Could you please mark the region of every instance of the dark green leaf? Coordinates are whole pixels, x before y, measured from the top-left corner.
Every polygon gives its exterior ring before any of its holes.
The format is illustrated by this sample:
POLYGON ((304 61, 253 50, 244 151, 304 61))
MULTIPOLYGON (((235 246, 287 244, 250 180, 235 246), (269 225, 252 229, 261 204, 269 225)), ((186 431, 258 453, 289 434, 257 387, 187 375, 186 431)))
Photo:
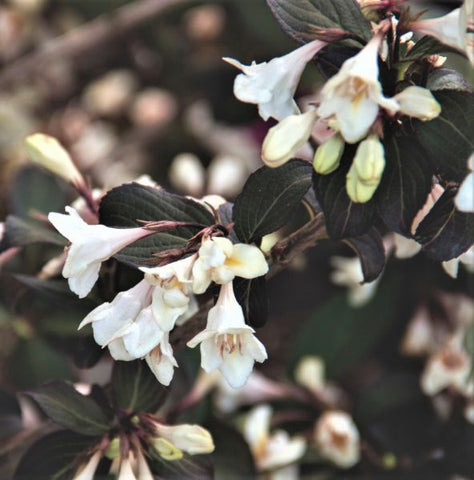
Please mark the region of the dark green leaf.
POLYGON ((73 474, 78 467, 76 460, 78 456, 92 446, 96 439, 69 431, 57 431, 43 437, 31 446, 23 456, 14 474, 13 480, 67 480, 71 479, 73 474))
POLYGON ((320 175, 313 172, 313 187, 315 191, 316 197, 320 203, 325 216, 327 231, 332 239, 339 239, 359 236, 365 233, 370 229, 374 222, 375 212, 375 205, 373 199, 366 203, 362 204, 352 202, 346 192, 346 176, 352 161, 355 151, 354 147, 346 144, 345 151, 342 158, 340 167, 334 172, 328 175, 320 175))
POLYGON ((256 478, 256 472, 253 458, 248 446, 241 434, 234 429, 220 421, 215 420, 209 425, 207 425, 213 437, 216 448, 212 456, 214 461, 215 473, 215 480, 225 480, 229 479, 236 480, 251 480, 256 478))
POLYGON ((386 165, 382 179, 376 195, 376 203, 379 215, 389 229, 404 235, 409 235, 412 222, 417 213, 423 206, 432 187, 432 176, 434 172, 425 152, 415 137, 392 135, 387 136, 384 142, 385 149, 386 165))
POLYGON ((429 256, 435 260, 440 261, 446 261, 457 257, 466 251, 474 242, 474 213, 469 213, 461 212, 456 209, 454 202, 455 191, 447 190, 441 197, 420 224, 415 234, 415 239, 423 245, 423 251, 429 256))
POLYGON ((52 419, 56 423, 77 433, 94 436, 103 434, 109 430, 111 418, 89 397, 82 395, 75 390, 73 386, 65 382, 60 381, 56 381, 41 386, 34 390, 27 392, 39 405, 46 415, 52 419))
POLYGON ((21 408, 15 396, 3 390, 0 390, 0 440, 16 434, 22 427, 22 419, 21 408))
POLYGON ((268 316, 268 302, 265 277, 259 277, 251 280, 247 280, 242 278, 236 278, 234 281, 234 289, 237 300, 242 307, 246 321, 246 323, 255 328, 259 328, 266 324, 268 316))
POLYGON ((471 91, 469 84, 462 75, 458 71, 445 68, 438 68, 429 74, 427 82, 426 87, 431 90, 461 90, 469 92, 471 91))
POLYGON ((274 169, 264 166, 252 174, 248 179, 241 193, 236 199, 233 211, 234 229, 239 239, 244 242, 249 243, 257 241, 266 234, 276 231, 289 221, 296 207, 310 187, 312 166, 303 160, 293 159, 282 166, 274 169))
MULTIPOLYGON (((100 211, 101 224, 113 227, 134 227, 143 225, 137 220, 154 221, 160 221, 164 220, 182 222, 190 222, 209 226, 216 222, 211 213, 203 206, 194 201, 177 195, 171 194, 160 188, 147 187, 134 183, 120 186, 112 190, 101 200, 100 211)), ((153 258, 153 254, 164 250, 185 247, 186 241, 200 230, 195 227, 180 227, 171 231, 154 235, 136 242, 122 250, 116 257, 120 261, 136 266, 149 265, 149 261, 153 258)))
POLYGON ((74 378, 65 357, 55 350, 43 338, 34 338, 26 340, 20 341, 17 345, 10 359, 9 375, 11 380, 15 386, 22 389, 35 387, 43 382, 51 380, 55 378, 60 378, 73 380, 74 378))
POLYGON ((350 238, 343 241, 347 244, 356 252, 360 259, 365 282, 370 282, 376 279, 382 271, 385 265, 385 251, 381 235, 376 228, 372 228, 365 234, 358 237, 350 238))
POLYGON ((336 74, 347 59, 357 54, 361 50, 354 47, 338 44, 331 44, 326 47, 318 54, 316 63, 319 70, 323 76, 327 79, 336 74))
POLYGON ((5 231, 0 243, 0 252, 12 247, 24 246, 36 243, 48 243, 62 246, 66 246, 66 240, 60 235, 53 231, 48 229, 38 222, 27 221, 18 217, 9 214, 5 222, 5 231))
POLYGON ((293 365, 306 355, 314 355, 321 356, 324 360, 329 376, 337 376, 345 373, 356 366, 357 362, 363 360, 378 343, 391 325, 396 321, 398 314, 397 305, 402 305, 399 290, 399 282, 397 278, 384 276, 373 299, 367 304, 358 308, 353 308, 348 305, 345 293, 336 295, 310 316, 307 322, 299 331, 292 355, 293 365))
POLYGON ((341 29, 345 31, 350 32, 368 41, 372 36, 370 25, 363 15, 359 6, 355 0, 267 0, 268 5, 282 28, 289 36, 300 42, 304 42, 316 38, 314 31, 312 27, 341 29))
POLYGON ((429 55, 444 53, 448 52, 459 53, 458 50, 443 44, 434 38, 429 36, 425 36, 416 42, 416 44, 410 50, 407 55, 402 58, 401 61, 413 61, 428 57, 429 55))
POLYGON ((474 148, 474 95, 468 92, 453 90, 441 90, 432 92, 441 105, 442 109, 440 116, 431 121, 425 122, 417 121, 413 122, 417 135, 430 160, 435 166, 441 178, 446 182, 452 181, 460 182, 468 175, 467 161, 474 148))
POLYGON ((72 354, 74 363, 76 367, 81 369, 93 367, 99 360, 105 352, 95 341, 91 335, 82 338, 78 338, 74 345, 72 354))
POLYGON ((112 377, 112 386, 114 393, 117 406, 124 410, 135 412, 155 412, 163 403, 167 397, 168 391, 164 386, 159 383, 145 362, 140 360, 130 362, 115 361, 112 377))

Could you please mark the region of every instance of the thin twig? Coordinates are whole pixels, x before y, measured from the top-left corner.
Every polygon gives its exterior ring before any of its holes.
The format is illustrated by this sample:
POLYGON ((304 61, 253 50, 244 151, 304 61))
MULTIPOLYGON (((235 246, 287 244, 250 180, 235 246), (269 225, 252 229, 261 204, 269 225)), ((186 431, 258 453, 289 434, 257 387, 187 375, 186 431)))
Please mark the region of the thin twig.
POLYGON ((0 73, 0 89, 39 70, 47 67, 48 63, 60 59, 74 60, 83 55, 99 51, 105 45, 124 33, 136 28, 141 24, 155 17, 171 6, 182 4, 189 0, 141 0, 122 7, 111 13, 102 15, 95 19, 67 33, 47 42, 36 50, 18 59, 0 73))

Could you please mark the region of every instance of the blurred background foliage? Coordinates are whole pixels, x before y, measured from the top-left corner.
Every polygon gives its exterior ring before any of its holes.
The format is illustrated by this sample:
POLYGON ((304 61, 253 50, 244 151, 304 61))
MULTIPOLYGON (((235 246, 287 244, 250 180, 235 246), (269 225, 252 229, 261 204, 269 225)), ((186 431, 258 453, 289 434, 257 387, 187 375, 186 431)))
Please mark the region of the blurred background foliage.
MULTIPOLYGON (((236 71, 220 59, 226 55, 247 64, 281 55, 296 46, 280 29, 263 0, 188 1, 123 32, 119 27, 108 41, 78 55, 59 57, 14 71, 23 58, 48 45, 54 39, 133 2, 122 0, 1 0, 0 9, 0 219, 12 214, 36 223, 50 211, 60 211, 74 200, 74 192, 62 181, 28 164, 23 145, 25 135, 40 130, 61 140, 94 187, 109 188, 147 173, 162 186, 180 193, 220 193, 232 200, 250 172, 259 167, 259 146, 268 126, 258 116, 255 107, 238 102, 231 93, 236 71), (206 181, 188 192, 169 170, 175 156, 184 152, 194 154, 206 172, 201 175, 206 181)), ((427 476, 412 478, 445 478, 438 465, 446 472, 468 476, 474 472, 473 456, 462 453, 474 446, 474 428, 455 410, 449 422, 443 421, 418 386, 425 359, 402 356, 399 350, 406 327, 420 304, 427 304, 448 326, 450 313, 441 307, 440 292, 473 295, 472 276, 462 269, 456 281, 447 276, 438 264, 420 255, 408 260, 390 259, 373 299, 365 307, 350 307, 345 290, 329 283, 330 256, 350 253, 344 246, 323 242, 269 282, 269 323, 258 332, 270 356, 261 371, 273 378, 291 378, 296 364, 304 355, 320 355, 325 361, 329 379, 336 380, 350 395, 350 406, 363 437, 381 452, 392 452, 427 476)), ((61 253, 63 247, 38 244, 25 247, 0 269, 0 438, 19 430, 19 409, 13 394, 53 379, 107 383, 112 363, 103 358, 96 368, 88 370, 102 354, 86 331, 75 330, 82 317, 111 293, 105 281, 91 298, 80 302, 67 288, 66 283, 56 278, 40 283, 37 275, 47 261, 61 253)), ((120 289, 132 285, 137 278, 128 268, 111 264, 104 266, 112 278, 118 272, 120 289)), ((428 8, 435 17, 460 4, 456 1, 412 2, 414 9, 428 8)), ((319 83, 317 67, 307 68, 297 96, 310 95, 319 83)), ((182 352, 180 376, 194 378, 198 360, 194 352, 182 352)), ((472 72, 463 60, 453 54, 447 64, 462 71, 472 84, 472 72)), ((188 414, 187 421, 208 418, 207 405, 188 414)))

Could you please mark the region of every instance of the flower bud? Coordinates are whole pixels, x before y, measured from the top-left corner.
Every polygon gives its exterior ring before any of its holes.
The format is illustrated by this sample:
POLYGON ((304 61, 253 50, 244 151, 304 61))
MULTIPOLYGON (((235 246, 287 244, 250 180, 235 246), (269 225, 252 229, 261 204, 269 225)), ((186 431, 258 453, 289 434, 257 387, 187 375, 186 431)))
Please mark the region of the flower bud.
POLYGON ((85 183, 81 174, 77 169, 67 151, 62 146, 57 139, 51 136, 40 133, 30 135, 26 138, 25 143, 26 150, 31 160, 47 169, 56 175, 75 185, 82 185, 85 183))
POLYGON ((324 375, 325 368, 323 359, 316 356, 306 356, 297 365, 295 373, 295 378, 298 384, 302 385, 312 392, 319 392, 323 390, 325 386, 325 373, 324 375))
POLYGON ((378 185, 382 176, 383 171, 385 167, 384 147, 376 135, 372 135, 360 143, 357 149, 353 162, 355 168, 360 181, 367 185, 378 185))
POLYGON ((152 443, 154 447, 159 454, 163 459, 172 461, 173 460, 180 460, 183 456, 183 452, 170 442, 163 438, 159 437, 159 438, 154 439, 152 443))
POLYGON ((339 167, 340 162, 344 149, 345 143, 341 136, 336 134, 320 145, 316 151, 313 162, 314 170, 318 173, 324 175, 331 173, 339 167))
POLYGON ((164 439, 178 449, 185 451, 191 455, 211 453, 215 448, 211 434, 205 429, 197 425, 184 424, 175 426, 156 424, 156 431, 160 438, 164 439))
POLYGON ((417 118, 423 121, 428 121, 438 117, 441 111, 441 106, 429 90, 425 88, 417 86, 410 86, 394 97, 400 105, 400 111, 406 115, 417 118))
POLYGON ((358 203, 365 203, 369 201, 372 197, 376 190, 379 185, 366 185, 360 181, 353 163, 347 175, 346 180, 346 190, 349 197, 353 202, 358 203))
POLYGON ((120 455, 120 438, 116 437, 110 441, 110 442, 104 454, 105 456, 111 460, 112 460, 120 455))
POLYGON ((307 142, 317 118, 317 112, 314 108, 305 113, 298 115, 291 115, 285 118, 269 130, 264 140, 262 148, 262 159, 265 164, 270 167, 278 167, 282 165, 295 155, 298 150, 307 142))
POLYGON ((358 430, 351 417, 346 413, 342 411, 328 411, 321 416, 316 423, 314 435, 316 445, 322 456, 323 456, 341 468, 350 468, 356 464, 360 458, 360 439, 358 430))

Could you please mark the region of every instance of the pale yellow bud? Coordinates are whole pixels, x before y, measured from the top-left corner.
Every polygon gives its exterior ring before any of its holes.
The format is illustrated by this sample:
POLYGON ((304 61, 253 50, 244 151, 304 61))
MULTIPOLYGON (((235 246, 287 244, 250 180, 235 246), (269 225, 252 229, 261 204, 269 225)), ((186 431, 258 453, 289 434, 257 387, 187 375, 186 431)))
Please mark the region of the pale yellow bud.
POLYGON ((313 162, 314 169, 318 173, 324 175, 331 173, 339 167, 340 162, 344 149, 345 143, 343 139, 340 135, 336 134, 321 144, 316 151, 313 162))
POLYGON ((105 456, 111 460, 118 457, 120 454, 120 440, 117 436, 111 440, 104 454, 105 456))
POLYGON ((265 164, 270 167, 278 167, 282 165, 295 155, 298 150, 305 145, 309 138, 317 118, 317 111, 312 109, 303 114, 293 115, 289 115, 269 130, 264 140, 262 148, 262 159, 265 164))
POLYGON ((79 185, 84 184, 84 180, 81 174, 77 169, 67 151, 62 146, 57 139, 51 136, 40 133, 29 135, 25 140, 25 144, 26 150, 31 160, 47 169, 56 175, 75 185, 79 185))
POLYGON ((417 118, 423 121, 428 121, 438 117, 441 111, 441 106, 429 90, 425 88, 417 86, 410 86, 394 97, 400 105, 400 111, 408 116, 417 118))
POLYGON ((358 203, 365 203, 369 201, 372 197, 377 189, 378 185, 368 185, 362 182, 359 178, 357 172, 353 163, 347 175, 346 180, 346 190, 349 197, 353 202, 358 203))
POLYGON ((358 180, 365 185, 376 186, 379 184, 385 167, 384 147, 376 135, 372 135, 360 143, 358 147, 353 161, 353 165, 356 170, 358 176, 358 180))
POLYGON ((153 445, 161 457, 166 460, 180 460, 183 456, 183 452, 170 442, 162 437, 160 437, 153 440, 153 445))

